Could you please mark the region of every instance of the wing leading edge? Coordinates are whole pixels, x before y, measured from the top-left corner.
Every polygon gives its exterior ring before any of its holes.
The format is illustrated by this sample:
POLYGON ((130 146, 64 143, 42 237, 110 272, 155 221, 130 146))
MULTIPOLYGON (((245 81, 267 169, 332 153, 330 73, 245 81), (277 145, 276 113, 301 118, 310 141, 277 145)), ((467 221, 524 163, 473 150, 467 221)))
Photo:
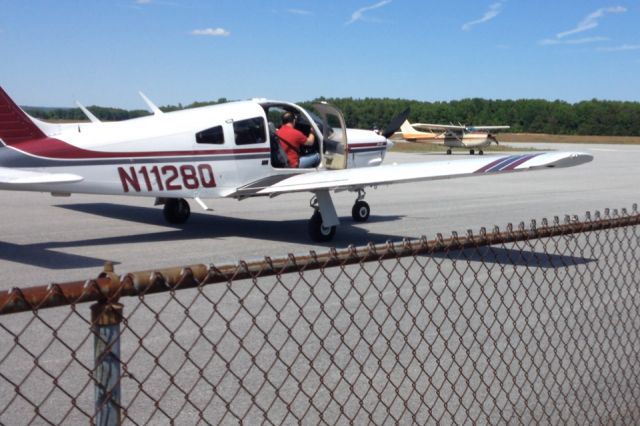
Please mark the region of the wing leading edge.
POLYGON ((381 185, 419 181, 433 180, 480 175, 488 175, 507 172, 528 171, 550 168, 570 167, 589 162, 593 159, 593 155, 577 152, 539 153, 480 157, 472 159, 385 165, 372 168, 364 168, 311 172, 299 174, 288 177, 282 176, 278 179, 270 178, 254 182, 227 195, 231 197, 243 197, 265 195, 275 195, 292 192, 353 189, 381 185))

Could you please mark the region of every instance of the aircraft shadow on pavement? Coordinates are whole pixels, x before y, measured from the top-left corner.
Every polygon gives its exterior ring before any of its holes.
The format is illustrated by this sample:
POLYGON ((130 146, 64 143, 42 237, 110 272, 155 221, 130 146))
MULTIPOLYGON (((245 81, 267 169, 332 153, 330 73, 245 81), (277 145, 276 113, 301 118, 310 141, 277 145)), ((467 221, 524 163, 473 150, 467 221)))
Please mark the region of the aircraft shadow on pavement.
MULTIPOLYGON (((58 207, 83 213, 144 224, 162 226, 172 228, 165 231, 72 241, 57 242, 53 241, 21 245, 0 241, 0 259, 54 270, 101 267, 107 259, 103 259, 61 252, 56 250, 72 247, 82 247, 106 245, 125 245, 131 243, 159 243, 170 241, 209 238, 242 237, 303 244, 310 244, 307 232, 307 219, 288 221, 244 219, 223 216, 207 213, 192 213, 188 222, 183 225, 169 225, 164 221, 161 210, 157 208, 133 206, 105 203, 86 203, 88 204, 59 205, 58 207)), ((351 244, 362 245, 369 243, 380 244, 390 240, 401 240, 402 236, 371 233, 360 227, 349 225, 354 223, 351 218, 344 218, 333 241, 316 245, 328 247, 345 247, 351 244)), ((399 220, 402 216, 372 216, 370 222, 378 222, 399 220)), ((284 251, 280 253, 263 253, 272 256, 286 256, 284 251)))
MULTIPOLYGON (((104 264, 105 259, 60 252, 55 250, 71 247, 82 247, 106 245, 125 245, 131 243, 159 243, 170 241, 209 238, 242 237, 303 244, 310 244, 307 232, 307 219, 291 220, 287 221, 244 219, 205 213, 193 213, 185 225, 167 225, 159 208, 132 206, 106 203, 65 204, 57 207, 109 218, 172 228, 165 231, 72 241, 56 242, 47 242, 23 245, 8 243, 0 241, 0 258, 6 260, 55 270, 100 267, 104 264)), ((568 256, 530 252, 492 247, 494 248, 470 249, 450 252, 445 254, 434 254, 433 257, 533 267, 556 268, 591 262, 596 260, 568 256)), ((344 248, 350 245, 382 244, 388 241, 399 241, 405 238, 416 238, 411 236, 372 233, 354 223, 350 217, 343 217, 335 238, 329 243, 314 243, 315 246, 344 248)), ((370 222, 398 221, 402 216, 371 216, 370 222)), ((263 253, 272 256, 286 256, 284 251, 280 253, 263 253)))
POLYGON ((75 245, 76 244, 42 243, 21 245, 0 241, 0 259, 54 270, 70 269, 94 267, 98 268, 104 265, 105 260, 79 255, 65 253, 53 250, 56 248, 75 245))
MULTIPOLYGON (((213 213, 192 213, 188 221, 181 225, 172 225, 165 222, 160 209, 149 207, 130 206, 105 203, 61 205, 62 208, 109 218, 160 226, 173 229, 167 231, 91 240, 87 241, 92 245, 99 244, 122 244, 130 242, 157 242, 169 240, 207 238, 240 237, 305 244, 309 244, 310 240, 307 231, 308 218, 289 220, 248 219, 217 215, 213 213)), ((350 217, 343 217, 335 237, 330 243, 312 243, 329 247, 353 244, 382 243, 386 241, 402 239, 401 235, 380 234, 370 233, 365 229, 355 226, 349 226, 355 224, 350 217)), ((391 216, 372 216, 368 222, 386 222, 400 220, 402 216, 395 215, 391 216)))

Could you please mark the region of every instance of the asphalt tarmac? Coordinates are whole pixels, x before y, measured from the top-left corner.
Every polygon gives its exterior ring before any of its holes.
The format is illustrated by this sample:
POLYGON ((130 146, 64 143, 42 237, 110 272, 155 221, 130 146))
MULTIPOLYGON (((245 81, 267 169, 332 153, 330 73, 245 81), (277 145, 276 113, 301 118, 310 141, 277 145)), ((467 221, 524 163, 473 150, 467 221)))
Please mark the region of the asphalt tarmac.
MULTIPOLYGON (((311 250, 323 252, 334 246, 339 248, 425 236, 432 238, 441 232, 446 238, 453 230, 462 233, 469 229, 477 233, 482 226, 492 229, 494 225, 504 228, 507 224, 566 215, 583 216, 588 211, 630 207, 640 200, 638 185, 640 146, 626 145, 569 145, 529 144, 537 148, 587 152, 594 155, 594 161, 578 167, 494 176, 464 178, 387 186, 368 190, 366 198, 371 207, 371 217, 367 223, 354 223, 350 213, 356 194, 348 192, 334 194, 334 200, 341 222, 333 242, 320 245, 311 242, 307 233, 307 221, 313 212, 309 206, 310 194, 305 193, 244 200, 206 200, 214 212, 205 212, 195 203, 191 203, 192 215, 186 224, 179 226, 166 225, 161 208, 153 206, 153 199, 119 196, 73 195, 67 198, 54 198, 50 194, 2 191, 0 214, 0 289, 88 279, 97 276, 106 260, 114 262, 117 273, 202 263, 222 265, 269 256, 273 258, 294 254, 306 254, 311 250)), ((413 154, 389 153, 385 162, 435 161, 450 158, 443 153, 413 154)), ((455 159, 468 158, 467 152, 459 151, 454 154, 455 159)))
MULTIPOLYGON (((105 261, 114 261, 117 273, 200 263, 222 265, 247 260, 326 251, 332 246, 342 247, 428 236, 488 228, 568 215, 583 217, 586 211, 627 208, 639 201, 638 181, 640 146, 592 145, 552 145, 556 149, 593 153, 594 162, 572 168, 396 185, 368 190, 366 198, 373 210, 367 223, 354 223, 349 215, 355 196, 351 193, 336 193, 334 200, 342 222, 331 245, 310 244, 306 222, 311 213, 308 194, 244 200, 212 200, 213 212, 200 212, 194 202, 191 220, 181 227, 167 226, 152 199, 77 195, 67 198, 52 198, 47 194, 0 191, 0 289, 86 279, 97 276, 105 261)), ((252 281, 234 283, 234 293, 225 295, 225 286, 207 286, 203 298, 190 289, 172 295, 188 306, 189 322, 181 303, 167 303, 167 295, 127 299, 128 330, 122 341, 122 349, 131 377, 143 378, 144 396, 134 380, 123 380, 123 392, 131 416, 141 423, 167 422, 153 403, 156 398, 167 413, 181 413, 180 422, 194 424, 199 417, 167 381, 167 373, 145 375, 158 361, 189 388, 205 373, 222 395, 235 395, 237 383, 223 379, 228 366, 210 361, 211 348, 207 341, 221 342, 216 351, 234 361, 234 371, 244 371, 246 359, 235 354, 238 342, 227 334, 227 322, 211 315, 211 300, 221 300, 215 311, 234 318, 233 329, 248 333, 243 343, 261 354, 259 365, 272 365, 270 378, 289 377, 262 347, 264 336, 252 328, 258 323, 269 329, 277 317, 286 324, 302 324, 287 331, 276 326, 269 335, 269 342, 282 349, 283 359, 297 359, 293 370, 309 368, 294 341, 305 341, 304 352, 314 354, 314 366, 325 372, 330 361, 313 336, 325 334, 328 322, 318 317, 318 309, 337 315, 336 327, 351 327, 347 312, 355 312, 353 322, 368 325, 349 338, 378 342, 379 329, 369 317, 376 317, 382 323, 412 328, 411 317, 397 311, 395 316, 409 322, 399 325, 387 318, 390 312, 380 298, 392 300, 398 296, 394 287, 371 287, 366 275, 351 274, 358 280, 316 280, 318 272, 305 272, 305 281, 314 284, 297 286, 297 300, 310 301, 302 308, 287 302, 289 296, 272 279, 261 282, 264 293, 252 293, 252 281), (168 343, 174 338, 184 343, 191 361, 208 366, 203 373, 184 361, 185 353, 168 343), (136 336, 144 336, 144 348, 162 357, 152 363, 136 336), (206 331, 192 325, 194 317, 205 324, 206 331), (269 305, 264 307, 261 294, 269 294, 269 305), (352 293, 352 285, 361 286, 361 293, 352 293), (325 296, 322 308, 314 301, 325 296), (318 332, 310 335, 305 324, 318 332), (339 301, 335 294, 348 295, 339 301), (245 309, 238 309, 238 297, 245 309), (198 339, 202 332, 209 338, 198 339)), ((78 395, 77 404, 89 414, 93 408, 92 391, 85 365, 91 365, 91 341, 86 337, 88 306, 83 304, 70 313, 65 309, 40 310, 35 321, 30 313, 3 317, 3 338, 11 339, 7 329, 20 336, 21 347, 37 355, 40 368, 34 369, 31 359, 19 348, 3 354, 2 373, 20 385, 20 391, 37 401, 47 401, 39 408, 50 420, 65 417, 69 404, 68 395, 52 391, 51 377, 43 375, 42 368, 54 371, 60 385, 78 395), (57 330, 56 338, 73 348, 78 362, 70 362, 69 348, 52 341, 50 326, 57 330)), ((438 302, 452 310, 433 309, 433 317, 418 316, 438 326, 432 329, 424 325, 434 356, 424 361, 426 371, 450 374, 454 383, 458 369, 448 369, 456 352, 446 351, 468 340, 473 351, 484 349, 472 344, 491 330, 466 327, 490 320, 477 315, 485 309, 473 310, 468 318, 453 311, 470 307, 451 304, 456 290, 449 290, 443 280, 452 265, 440 261, 441 274, 427 285, 439 292, 438 302), (464 329, 464 336, 450 332, 464 329)), ((541 371, 532 387, 548 389, 552 397, 534 408, 534 418, 565 419, 574 395, 558 388, 550 371, 558 371, 560 341, 551 340, 551 346, 533 347, 539 341, 525 337, 514 346, 514 352, 544 354, 544 361, 534 365, 541 371)), ((546 272, 516 265, 522 272, 537 274, 531 285, 522 282, 513 297, 521 303, 521 315, 496 319, 504 333, 492 337, 497 348, 514 339, 510 330, 523 328, 520 322, 532 321, 531 330, 539 330, 542 313, 529 318, 530 301, 550 297, 549 307, 571 303, 547 289, 546 272)), ((403 378, 383 374, 397 368, 397 358, 383 347, 382 371, 369 349, 358 346, 350 355, 344 345, 336 359, 354 357, 388 381, 398 384, 398 393, 413 390, 403 378)), ((32 407, 13 397, 13 392, 0 392, 0 407, 11 407, 0 415, 0 423, 25 424, 34 416, 32 407)), ((511 387, 505 395, 498 380, 489 379, 482 390, 501 397, 494 403, 515 410, 511 415, 518 417, 520 388, 511 387)), ((210 402, 210 385, 191 392, 192 403, 205 408, 211 422, 230 420, 210 402)), ((448 158, 443 154, 390 154, 387 162, 432 161, 448 158)), ((433 307, 434 298, 432 293, 424 301, 415 298, 394 307, 417 313, 422 305, 433 307)), ((468 290, 486 304, 503 304, 498 291, 475 295, 479 288, 471 283, 468 290)), ((501 270, 489 269, 474 279, 503 287, 501 270), (484 279, 493 272, 495 281, 484 279)), ((592 318, 599 318, 587 302, 597 287, 587 287, 576 303, 592 318)), ((258 369, 242 379, 247 388, 259 389, 264 378, 258 369)), ((277 405, 268 410, 271 419, 286 419, 288 407, 277 405)), ((501 353, 489 350, 488 366, 502 365, 501 353)), ((396 387, 384 386, 380 399, 395 400, 396 387)), ((72 410, 66 422, 86 423, 86 416, 72 410)), ((269 406, 273 391, 258 394, 259 406, 269 406)), ((234 403, 236 407, 251 407, 247 395, 241 394, 234 403)), ((341 377, 328 370, 324 383, 339 383, 341 377)), ((314 398, 319 407, 329 403, 329 398, 319 392, 314 398)), ((404 281, 404 270, 391 268, 396 283, 404 281)), ((361 371, 351 362, 344 371, 360 378, 361 371)), ((282 393, 288 401, 296 387, 282 385, 282 393)), ((463 403, 478 410, 471 394, 464 394, 463 403)), ((420 288, 402 287, 402 292, 422 292, 427 284, 421 281, 420 288)), ((598 377, 603 380, 621 373, 604 369, 598 377)), ((571 368, 582 368, 580 362, 566 371, 566 377, 581 379, 571 368)), ((328 418, 339 418, 335 405, 324 411, 328 418)), ((425 384, 424 370, 408 370, 425 384)), ((411 347, 394 340, 389 345, 404 348, 407 356, 411 347)), ((260 420, 260 412, 247 413, 248 421, 260 420)), ((585 347, 585 342, 569 340, 570 347, 585 347)), ((430 401, 437 397, 431 389, 424 398, 430 401)), ((458 153, 454 159, 465 159, 469 154, 458 153)), ((603 261, 599 255, 591 253, 585 256, 603 261)), ((342 400, 348 398, 337 391, 335 398, 342 400)), ((362 403, 379 404, 377 397, 362 403)), ((589 266, 579 262, 575 268, 581 270, 589 266)), ((597 389, 604 383, 586 382, 597 389)), ((322 345, 335 343, 330 335, 322 345)), ((457 398, 444 392, 441 399, 457 398)), ((624 349, 637 354, 636 348, 624 349)))

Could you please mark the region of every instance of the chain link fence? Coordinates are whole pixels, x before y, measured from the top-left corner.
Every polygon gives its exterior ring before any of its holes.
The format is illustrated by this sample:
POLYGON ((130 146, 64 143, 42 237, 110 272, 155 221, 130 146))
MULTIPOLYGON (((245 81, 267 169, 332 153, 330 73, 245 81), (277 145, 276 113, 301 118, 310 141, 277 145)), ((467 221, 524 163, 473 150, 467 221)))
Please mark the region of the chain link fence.
POLYGON ((0 293, 0 424, 298 424, 365 424, 574 423, 637 424, 640 420, 640 309, 639 232, 640 216, 635 205, 630 214, 624 210, 551 221, 466 234, 347 249, 219 267, 202 265, 119 276, 107 267, 99 277, 88 281, 19 289, 0 293))

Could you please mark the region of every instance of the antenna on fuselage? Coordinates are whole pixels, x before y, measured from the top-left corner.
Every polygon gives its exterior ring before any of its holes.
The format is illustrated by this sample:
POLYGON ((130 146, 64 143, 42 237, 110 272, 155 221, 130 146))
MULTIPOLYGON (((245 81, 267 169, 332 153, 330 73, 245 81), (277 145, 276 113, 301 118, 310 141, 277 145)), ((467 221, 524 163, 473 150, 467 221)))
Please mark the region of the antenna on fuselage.
POLYGON ((76 104, 89 120, 94 123, 100 123, 101 121, 92 113, 78 101, 75 101, 76 104))
POLYGON ((154 115, 159 115, 163 114, 163 111, 162 111, 148 98, 140 91, 139 90, 139 94, 151 110, 152 111, 154 115))

